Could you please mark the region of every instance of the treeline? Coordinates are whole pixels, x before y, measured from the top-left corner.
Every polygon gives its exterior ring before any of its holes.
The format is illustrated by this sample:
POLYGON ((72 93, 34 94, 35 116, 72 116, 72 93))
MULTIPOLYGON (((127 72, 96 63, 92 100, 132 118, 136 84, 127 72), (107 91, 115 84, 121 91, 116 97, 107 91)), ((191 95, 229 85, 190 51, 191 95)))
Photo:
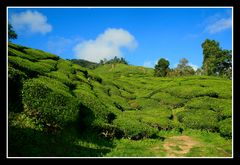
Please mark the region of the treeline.
POLYGON ((128 65, 128 63, 123 57, 119 58, 116 56, 112 59, 108 60, 105 58, 102 60, 100 60, 100 65, 109 64, 114 64, 119 63, 128 65))
POLYGON ((154 72, 154 76, 161 77, 167 77, 165 76, 171 77, 184 76, 195 75, 199 75, 218 76, 223 77, 231 79, 232 75, 232 51, 230 50, 222 49, 217 41, 213 40, 206 39, 202 44, 203 52, 203 62, 202 66, 195 71, 188 63, 188 61, 186 58, 182 58, 176 68, 171 69, 169 68, 170 62, 164 58, 160 58, 155 66, 154 72))

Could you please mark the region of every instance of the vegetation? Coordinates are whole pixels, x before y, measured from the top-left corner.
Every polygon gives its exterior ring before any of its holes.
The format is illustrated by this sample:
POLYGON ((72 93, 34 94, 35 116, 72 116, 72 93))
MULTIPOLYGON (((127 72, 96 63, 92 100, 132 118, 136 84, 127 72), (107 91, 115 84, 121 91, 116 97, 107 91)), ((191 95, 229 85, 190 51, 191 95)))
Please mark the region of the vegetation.
POLYGON ((154 75, 158 77, 165 77, 167 74, 169 69, 169 65, 170 65, 169 61, 163 58, 162 58, 160 59, 159 59, 157 64, 155 66, 154 75))
POLYGON ((213 40, 206 39, 202 44, 204 58, 203 59, 203 69, 206 75, 215 75, 224 76, 230 78, 232 77, 232 52, 229 50, 224 50, 222 49, 217 41, 213 40))
POLYGON ((86 68, 93 69, 94 69, 100 65, 97 63, 91 62, 86 60, 80 59, 71 59, 73 60, 69 60, 72 61, 74 63, 86 68))
POLYGON ((128 63, 123 57, 119 58, 116 56, 112 59, 108 60, 104 59, 105 60, 100 60, 100 65, 109 64, 113 64, 120 63, 128 65, 128 63))
POLYGON ((182 70, 184 74, 178 77, 157 77, 153 75, 158 73, 162 76, 166 76, 169 64, 167 60, 159 60, 158 66, 159 72, 153 69, 137 66, 127 65, 123 63, 105 64, 93 69, 81 66, 69 60, 64 60, 55 55, 38 50, 29 48, 11 43, 9 43, 8 62, 8 151, 8 156, 29 157, 33 156, 42 157, 117 157, 215 157, 231 157, 232 153, 232 81, 223 77, 188 74, 187 60, 182 60, 177 68, 182 70))
POLYGON ((14 31, 12 26, 9 22, 8 27, 8 38, 9 40, 13 39, 17 39, 17 35, 15 31, 14 31))

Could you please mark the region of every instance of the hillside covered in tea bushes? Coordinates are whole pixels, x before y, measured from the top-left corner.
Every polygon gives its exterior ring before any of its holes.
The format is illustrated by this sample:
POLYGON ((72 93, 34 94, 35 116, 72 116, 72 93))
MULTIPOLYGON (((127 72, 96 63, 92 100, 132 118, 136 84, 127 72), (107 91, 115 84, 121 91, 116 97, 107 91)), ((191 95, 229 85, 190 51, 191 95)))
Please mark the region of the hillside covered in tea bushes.
POLYGON ((232 153, 232 80, 207 76, 169 77, 154 77, 154 69, 123 64, 104 64, 93 69, 85 68, 69 60, 62 59, 58 56, 49 53, 8 42, 8 156, 25 157, 57 157, 61 156, 68 157, 186 157, 190 156, 197 157, 231 157, 232 153))

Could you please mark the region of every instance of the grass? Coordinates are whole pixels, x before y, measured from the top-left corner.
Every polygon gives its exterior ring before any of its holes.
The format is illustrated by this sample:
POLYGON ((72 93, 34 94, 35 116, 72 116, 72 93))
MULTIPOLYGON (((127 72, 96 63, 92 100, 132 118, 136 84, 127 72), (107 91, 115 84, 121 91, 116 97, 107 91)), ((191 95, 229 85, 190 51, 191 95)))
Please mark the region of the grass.
POLYGON ((180 157, 184 156, 191 157, 230 157, 232 152, 232 124, 232 81, 222 78, 206 76, 166 77, 153 77, 154 69, 137 66, 119 64, 113 65, 109 64, 100 66, 92 70, 85 68, 52 54, 18 45, 9 43, 9 52, 8 56, 9 68, 10 101, 9 120, 9 156, 40 156, 115 157, 162 157, 175 156, 180 157), (190 147, 181 138, 189 139, 193 142, 190 147))

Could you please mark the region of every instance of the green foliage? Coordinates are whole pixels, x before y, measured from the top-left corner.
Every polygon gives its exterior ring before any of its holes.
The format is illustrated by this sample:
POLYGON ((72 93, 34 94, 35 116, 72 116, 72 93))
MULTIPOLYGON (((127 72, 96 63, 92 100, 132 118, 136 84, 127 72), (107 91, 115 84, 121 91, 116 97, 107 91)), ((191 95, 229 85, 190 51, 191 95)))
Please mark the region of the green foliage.
POLYGON ((8 50, 8 55, 10 56, 14 56, 21 57, 21 58, 29 60, 35 62, 33 61, 37 61, 37 59, 35 57, 20 51, 15 49, 16 48, 9 47, 8 50))
POLYGON ((188 101, 185 107, 187 108, 194 109, 202 109, 200 108, 211 110, 217 112, 219 117, 219 120, 233 116, 232 115, 232 105, 231 100, 223 99, 212 98, 207 96, 203 97, 200 97, 191 99, 189 102, 188 101))
POLYGON ((157 64, 155 66, 154 75, 158 77, 164 77, 166 76, 169 69, 169 65, 170 65, 169 61, 163 58, 162 58, 160 59, 159 59, 157 64))
MULTIPOLYGON (((43 55, 29 54, 26 50, 31 49, 22 46, 9 43, 8 77, 9 89, 9 136, 11 143, 9 147, 10 155, 21 156, 115 156, 128 156, 134 155, 141 156, 166 156, 170 153, 163 147, 167 142, 162 140, 174 136, 187 135, 198 139, 199 145, 192 148, 187 155, 204 156, 212 155, 229 156, 231 152, 231 135, 232 81, 224 78, 207 76, 153 77, 154 69, 128 65, 118 63, 113 65, 109 64, 102 65, 93 70, 89 70, 68 60, 50 58, 43 55)), ((183 65, 186 66, 186 62, 182 61, 183 65)), ((175 149, 181 149, 176 145, 175 149)))
POLYGON ((162 92, 158 92, 160 93, 157 93, 150 97, 157 100, 164 104, 171 105, 173 109, 174 108, 177 108, 183 106, 186 101, 185 100, 185 99, 180 98, 173 96, 168 93, 162 92))
MULTIPOLYGON (((123 113, 123 114, 118 116, 117 119, 114 120, 113 123, 115 125, 124 133, 124 137, 136 140, 153 136, 157 131, 157 129, 152 127, 145 123, 141 122, 137 120, 136 121, 136 116, 129 113, 123 113)), ((131 112, 133 111, 128 111, 131 112)))
POLYGON ((46 77, 40 77, 38 78, 29 80, 24 83, 23 88, 22 96, 23 102, 25 109, 29 115, 35 117, 39 117, 47 125, 52 125, 56 124, 59 128, 69 122, 75 121, 78 117, 79 105, 76 99, 72 95, 68 93, 68 89, 65 85, 60 82, 50 78, 46 77))
POLYGON ((219 122, 219 126, 220 134, 224 137, 228 138, 232 138, 232 119, 230 118, 228 118, 219 122))
POLYGON ((37 76, 39 74, 44 75, 44 74, 53 70, 54 70, 54 67, 50 65, 45 65, 44 67, 41 62, 37 63, 38 62, 32 62, 26 59, 21 58, 16 56, 9 56, 8 59, 9 63, 15 68, 20 70, 27 74, 28 76, 33 77, 37 76))
POLYGON ((231 74, 232 70, 232 54, 231 50, 222 50, 222 47, 221 49, 218 41, 206 39, 202 44, 204 58, 203 61, 203 68, 204 72, 208 75, 216 75, 225 76, 229 78, 233 77, 232 76, 231 74))
POLYGON ((94 69, 98 67, 100 65, 97 63, 91 62, 86 60, 80 59, 72 59, 71 61, 75 64, 76 64, 89 69, 94 69))
POLYGON ((15 31, 14 31, 12 26, 9 22, 8 24, 8 38, 9 40, 13 39, 17 39, 17 35, 15 31))
POLYGON ((19 112, 23 110, 22 100, 21 99, 21 95, 22 85, 25 79, 27 79, 27 75, 22 72, 21 71, 14 68, 10 66, 8 66, 8 104, 9 111, 19 112))
POLYGON ((213 131, 216 131, 218 126, 217 123, 218 122, 217 113, 210 110, 200 109, 190 109, 192 110, 182 111, 176 114, 179 121, 180 122, 184 124, 186 128, 201 129, 213 131))
POLYGON ((100 60, 100 65, 109 64, 115 64, 119 63, 128 65, 128 63, 123 57, 119 58, 116 56, 112 59, 108 60, 104 59, 105 60, 100 60))
POLYGON ((53 54, 49 53, 36 49, 26 48, 28 49, 24 49, 24 52, 26 52, 26 54, 30 55, 35 58, 38 59, 49 59, 58 60, 59 58, 59 57, 53 54))

